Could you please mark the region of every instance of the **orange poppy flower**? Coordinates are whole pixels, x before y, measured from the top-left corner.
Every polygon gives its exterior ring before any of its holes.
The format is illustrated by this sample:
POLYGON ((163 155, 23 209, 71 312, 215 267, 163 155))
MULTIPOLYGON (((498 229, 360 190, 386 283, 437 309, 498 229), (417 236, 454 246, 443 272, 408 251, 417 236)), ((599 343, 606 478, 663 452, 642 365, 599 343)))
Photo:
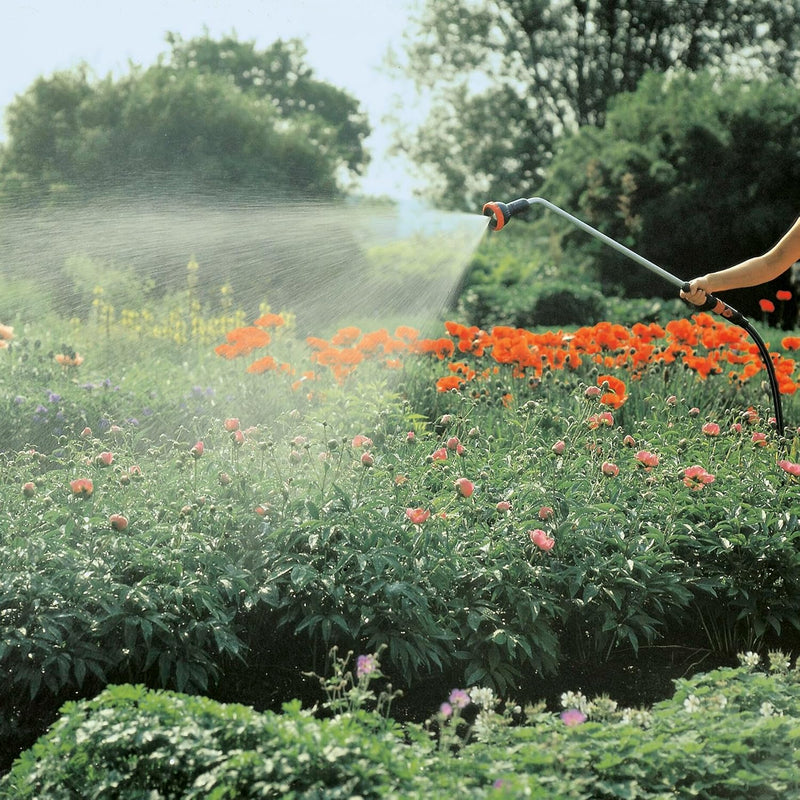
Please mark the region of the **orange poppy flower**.
POLYGON ((602 375, 597 377, 597 385, 602 387, 606 383, 608 387, 608 391, 603 394, 600 399, 600 403, 610 406, 615 409, 619 408, 624 404, 627 399, 625 383, 620 379, 611 375, 602 375))

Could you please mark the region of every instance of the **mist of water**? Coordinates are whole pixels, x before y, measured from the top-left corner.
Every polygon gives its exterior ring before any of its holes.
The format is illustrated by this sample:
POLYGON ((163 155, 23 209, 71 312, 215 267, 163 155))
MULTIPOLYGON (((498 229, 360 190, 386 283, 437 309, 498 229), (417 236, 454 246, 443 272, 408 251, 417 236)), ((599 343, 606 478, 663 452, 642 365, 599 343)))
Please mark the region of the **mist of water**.
POLYGON ((52 206, 35 210, 5 210, 0 221, 0 322, 24 321, 37 310, 29 302, 33 296, 53 304, 60 315, 82 317, 89 313, 93 288, 102 286, 105 301, 118 309, 153 301, 186 289, 188 261, 198 262, 196 294, 203 304, 218 302, 220 286, 230 286, 229 302, 253 319, 264 302, 274 310, 296 313, 299 335, 323 335, 342 325, 401 320, 407 325, 436 319, 450 300, 487 225, 485 216, 442 212, 412 202, 395 205, 363 202, 342 204, 173 201, 157 197, 52 206))

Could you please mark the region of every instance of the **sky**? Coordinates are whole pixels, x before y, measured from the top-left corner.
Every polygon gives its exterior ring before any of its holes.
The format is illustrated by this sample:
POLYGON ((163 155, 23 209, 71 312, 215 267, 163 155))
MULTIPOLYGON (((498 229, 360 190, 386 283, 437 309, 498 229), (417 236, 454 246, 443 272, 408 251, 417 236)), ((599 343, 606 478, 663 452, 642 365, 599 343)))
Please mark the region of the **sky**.
POLYGON ((410 13, 419 0, 371 0, 366 3, 344 3, 337 0, 136 0, 117 3, 110 0, 0 0, 0 112, 19 94, 23 93, 35 79, 85 62, 98 77, 128 73, 130 61, 147 67, 169 49, 165 39, 166 32, 178 33, 185 40, 204 34, 206 28, 213 39, 234 32, 241 41, 253 41, 260 50, 278 39, 301 38, 307 46, 307 62, 318 78, 345 90, 357 98, 368 115, 373 132, 366 144, 374 159, 361 186, 364 193, 400 197, 411 196, 416 181, 406 163, 386 156, 391 131, 382 118, 397 111, 398 97, 412 124, 414 104, 409 102, 410 86, 380 68, 389 47, 400 52, 410 13))

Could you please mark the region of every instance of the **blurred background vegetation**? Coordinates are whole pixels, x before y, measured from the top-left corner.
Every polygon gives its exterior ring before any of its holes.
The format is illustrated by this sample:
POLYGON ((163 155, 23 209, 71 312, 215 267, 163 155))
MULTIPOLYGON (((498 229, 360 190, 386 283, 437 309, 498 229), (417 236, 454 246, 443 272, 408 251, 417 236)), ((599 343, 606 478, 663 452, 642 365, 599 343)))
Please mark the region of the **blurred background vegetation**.
MULTIPOLYGON (((440 209, 479 211, 485 201, 541 194, 681 277, 692 277, 764 251, 790 226, 800 209, 800 49, 800 0, 715 0, 655 3, 650 0, 424 0, 405 34, 403 52, 387 57, 387 67, 414 79, 418 100, 432 109, 418 129, 397 128, 396 143, 425 176, 424 198, 440 209)), ((95 79, 85 65, 38 79, 4 111, 8 136, 0 151, 0 203, 16 209, 90 197, 152 195, 167 188, 197 196, 348 200, 370 160, 364 143, 371 126, 356 97, 313 77, 302 42, 278 40, 263 50, 236 37, 183 39, 169 34, 167 51, 151 66, 132 65, 128 75, 95 79)), ((475 324, 560 325, 588 322, 626 309, 626 316, 672 314, 674 290, 561 221, 535 214, 500 237, 487 236, 460 287, 459 312, 475 324)), ((787 274, 770 287, 730 294, 727 299, 747 314, 758 313, 758 300, 791 285, 787 274)), ((781 321, 785 328, 796 324, 796 306, 781 321)))

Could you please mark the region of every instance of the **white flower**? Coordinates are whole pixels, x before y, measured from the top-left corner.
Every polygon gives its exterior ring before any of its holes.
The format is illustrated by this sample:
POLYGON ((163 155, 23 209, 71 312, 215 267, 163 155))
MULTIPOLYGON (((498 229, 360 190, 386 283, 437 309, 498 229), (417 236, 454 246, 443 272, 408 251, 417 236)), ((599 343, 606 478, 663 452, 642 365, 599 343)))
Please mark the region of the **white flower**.
POLYGON ((770 671, 781 673, 787 673, 790 667, 790 660, 788 656, 781 651, 770 651, 768 655, 769 659, 770 671))
POLYGON ((685 710, 689 713, 694 713, 700 710, 701 705, 699 699, 693 694, 689 694, 687 698, 685 699, 683 704, 685 710))
POLYGON ((738 654, 738 659, 741 666, 751 669, 757 667, 760 661, 760 656, 756 653, 752 651, 747 651, 747 652, 738 654))
POLYGON ((587 714, 591 708, 591 705, 587 697, 580 692, 575 692, 569 691, 562 693, 561 698, 560 697, 562 708, 567 709, 577 709, 583 713, 587 714))
POLYGON ((723 710, 726 708, 728 701, 727 697, 724 694, 720 693, 715 695, 711 698, 712 702, 717 706, 719 710, 723 710))
POLYGON ((486 710, 492 710, 496 704, 496 700, 492 689, 488 687, 474 687, 470 689, 470 697, 473 703, 486 710))
POLYGON ((775 708, 773 704, 769 701, 764 701, 760 707, 760 712, 761 716, 768 717, 772 716, 775 712, 775 708))
POLYGON ((652 717, 651 713, 645 709, 624 708, 621 713, 621 720, 623 724, 630 724, 645 728, 650 726, 652 717))
POLYGON ((474 721, 472 729, 474 734, 479 741, 485 742, 490 740, 497 721, 497 715, 490 711, 481 710, 477 715, 474 721))

